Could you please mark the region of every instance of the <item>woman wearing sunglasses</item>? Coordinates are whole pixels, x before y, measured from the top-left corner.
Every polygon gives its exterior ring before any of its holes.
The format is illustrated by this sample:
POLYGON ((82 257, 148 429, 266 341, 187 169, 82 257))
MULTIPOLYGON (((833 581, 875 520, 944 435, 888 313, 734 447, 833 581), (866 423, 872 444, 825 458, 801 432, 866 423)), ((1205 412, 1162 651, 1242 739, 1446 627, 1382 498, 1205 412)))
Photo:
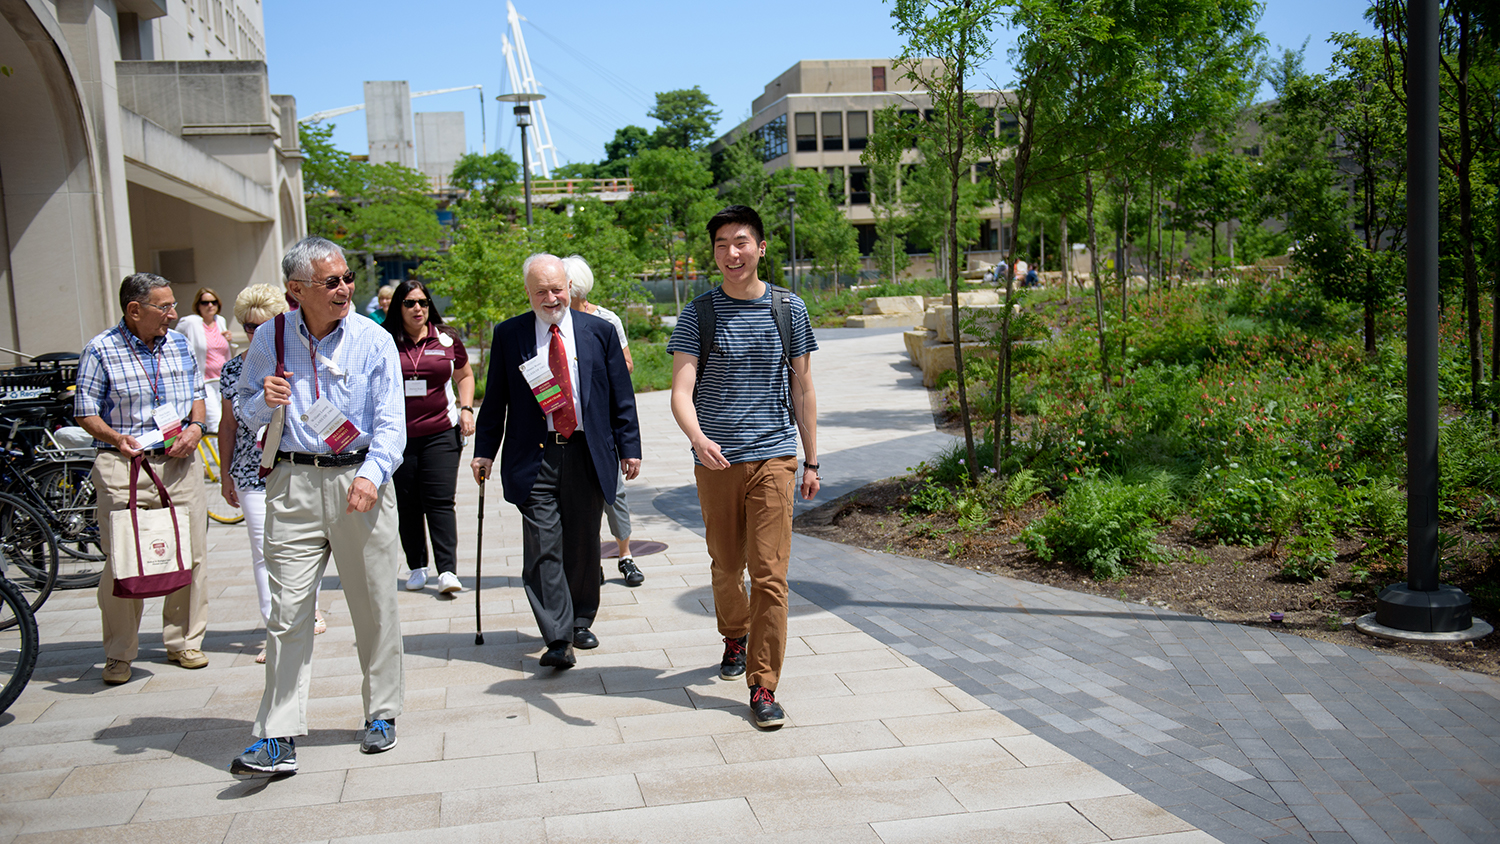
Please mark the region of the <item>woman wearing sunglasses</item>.
POLYGON ((220 377, 222 368, 229 358, 231 338, 225 318, 220 314, 221 306, 219 296, 211 288, 201 287, 193 297, 192 313, 181 318, 175 328, 187 337, 205 384, 206 429, 208 433, 216 433, 219 428, 221 413, 220 377))
POLYGON ((382 325, 393 335, 401 364, 406 406, 407 442, 402 463, 393 476, 399 519, 399 534, 410 572, 405 587, 413 592, 424 588, 428 579, 427 538, 431 539, 433 563, 437 573, 439 591, 445 595, 462 591, 456 572, 457 528, 454 501, 463 438, 474 432, 474 375, 464 346, 455 331, 445 325, 423 282, 409 279, 397 286, 382 325))
MULTIPOLYGON (((262 451, 259 443, 259 432, 240 422, 236 388, 249 346, 247 341, 246 351, 225 363, 220 374, 222 390, 222 423, 217 437, 223 467, 221 494, 227 502, 242 509, 249 536, 252 567, 263 623, 268 622, 271 608, 271 594, 263 553, 265 514, 265 484, 259 473, 262 451)), ((252 338, 258 327, 288 310, 285 291, 276 286, 260 284, 245 288, 237 297, 234 306, 235 319, 244 327, 248 338, 252 338)), ((326 623, 320 610, 315 610, 314 634, 326 632, 326 623)), ((263 646, 255 662, 264 664, 266 656, 263 646)))

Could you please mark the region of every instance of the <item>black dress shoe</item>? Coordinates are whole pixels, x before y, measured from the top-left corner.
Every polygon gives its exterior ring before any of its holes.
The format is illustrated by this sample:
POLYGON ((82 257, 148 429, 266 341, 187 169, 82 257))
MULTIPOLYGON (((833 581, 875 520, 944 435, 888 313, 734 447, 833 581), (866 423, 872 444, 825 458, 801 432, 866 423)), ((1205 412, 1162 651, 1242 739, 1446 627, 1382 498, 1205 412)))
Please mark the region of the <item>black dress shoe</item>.
POLYGON ((629 587, 635 587, 641 585, 644 580, 644 575, 638 567, 630 557, 621 558, 618 564, 619 571, 624 575, 625 584, 629 587))
POLYGON ((599 647, 599 641, 596 635, 591 632, 588 628, 575 628, 573 639, 573 645, 579 649, 592 649, 599 647))
POLYGON ((577 663, 573 651, 573 645, 565 641, 560 641, 550 645, 548 650, 540 657, 540 665, 564 669, 572 667, 577 663))

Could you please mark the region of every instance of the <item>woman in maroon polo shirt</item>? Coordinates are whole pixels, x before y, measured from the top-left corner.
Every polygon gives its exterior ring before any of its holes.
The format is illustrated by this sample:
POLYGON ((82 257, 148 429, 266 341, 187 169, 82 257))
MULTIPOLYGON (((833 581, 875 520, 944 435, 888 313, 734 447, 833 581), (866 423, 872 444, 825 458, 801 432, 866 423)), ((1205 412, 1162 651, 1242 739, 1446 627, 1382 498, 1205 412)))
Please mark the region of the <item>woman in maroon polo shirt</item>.
POLYGON ((424 588, 428 579, 427 537, 430 537, 440 593, 451 594, 462 590, 456 571, 457 530, 454 501, 463 438, 474 432, 474 376, 464 346, 456 332, 445 325, 423 282, 410 280, 398 284, 382 324, 394 337, 402 369, 408 437, 402 463, 393 476, 397 500, 400 538, 410 571, 405 588, 414 591, 424 588))

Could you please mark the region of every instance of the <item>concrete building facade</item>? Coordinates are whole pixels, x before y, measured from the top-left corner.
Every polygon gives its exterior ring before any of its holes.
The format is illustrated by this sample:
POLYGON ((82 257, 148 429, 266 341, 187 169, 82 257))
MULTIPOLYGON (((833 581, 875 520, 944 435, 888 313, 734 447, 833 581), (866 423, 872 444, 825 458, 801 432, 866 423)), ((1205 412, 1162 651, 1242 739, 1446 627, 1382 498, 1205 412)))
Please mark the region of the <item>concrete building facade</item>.
MULTIPOLYGON (((752 117, 711 145, 716 152, 746 133, 757 134, 763 145, 763 166, 767 173, 790 167, 838 176, 843 185, 842 210, 859 232, 860 253, 868 255, 875 238, 869 170, 860 160, 878 110, 894 104, 903 111, 931 115, 931 97, 923 90, 917 90, 888 59, 802 60, 771 81, 751 105, 752 117)), ((994 262, 1009 244, 1009 226, 1003 224, 1002 204, 997 203, 981 211, 981 231, 977 249, 969 253, 969 263, 994 262)), ((999 107, 995 111, 996 131, 1006 131, 1015 121, 999 107)), ((1001 91, 974 92, 987 107, 1003 101, 1001 91)), ((920 259, 914 262, 911 274, 932 274, 930 261, 920 259)), ((971 179, 977 179, 989 162, 979 162, 971 171, 971 179)), ((919 161, 915 148, 906 155, 904 164, 919 161)))
POLYGON ((227 304, 248 284, 280 282, 279 255, 306 232, 294 99, 270 94, 264 60, 263 18, 260 0, 0 0, 0 61, 12 71, 0 83, 0 346, 31 354, 75 350, 121 317, 117 294, 121 278, 135 271, 156 271, 169 279, 185 314, 197 286, 211 286, 227 304))

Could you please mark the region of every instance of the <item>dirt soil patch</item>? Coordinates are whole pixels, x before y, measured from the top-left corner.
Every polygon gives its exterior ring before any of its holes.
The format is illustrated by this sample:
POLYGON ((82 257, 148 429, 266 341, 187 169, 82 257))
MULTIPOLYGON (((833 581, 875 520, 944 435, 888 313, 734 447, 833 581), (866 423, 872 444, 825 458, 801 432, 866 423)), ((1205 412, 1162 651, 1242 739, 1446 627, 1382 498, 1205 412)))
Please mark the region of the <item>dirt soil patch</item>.
POLYGON ((1374 610, 1379 587, 1406 578, 1399 564, 1369 560, 1366 543, 1357 539, 1338 542, 1338 562, 1325 580, 1308 583, 1285 580, 1270 547, 1217 546, 1195 537, 1191 518, 1178 518, 1158 537, 1170 561, 1144 566, 1121 580, 1097 581, 1082 566, 1042 561, 1014 539, 1023 528, 1052 505, 1038 498, 1021 511, 993 521, 987 529, 965 532, 949 514, 908 514, 907 502, 918 482, 909 478, 876 482, 804 513, 794 521, 798 533, 859 547, 925 559, 1076 591, 1147 604, 1215 619, 1292 633, 1308 638, 1381 651, 1500 677, 1500 635, 1461 645, 1418 645, 1390 642, 1366 636, 1353 628, 1353 620, 1374 610), (1359 562, 1371 572, 1362 580, 1354 573, 1359 562), (1272 612, 1283 613, 1283 621, 1271 621, 1272 612))

